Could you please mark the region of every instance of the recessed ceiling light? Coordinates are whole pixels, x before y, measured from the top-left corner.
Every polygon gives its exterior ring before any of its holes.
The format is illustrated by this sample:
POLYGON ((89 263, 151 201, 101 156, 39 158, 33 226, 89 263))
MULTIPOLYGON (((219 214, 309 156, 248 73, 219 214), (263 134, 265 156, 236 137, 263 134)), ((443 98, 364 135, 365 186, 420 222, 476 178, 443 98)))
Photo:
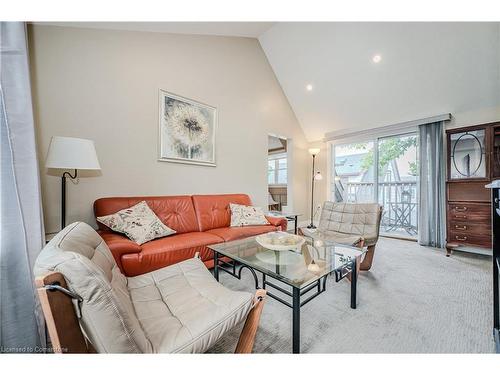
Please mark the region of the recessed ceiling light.
POLYGON ((312 91, 313 89, 313 88, 312 84, 307 84, 306 87, 307 92, 308 91, 312 91))
POLYGON ((378 63, 380 62, 382 58, 381 55, 377 54, 373 56, 372 60, 374 63, 378 63))

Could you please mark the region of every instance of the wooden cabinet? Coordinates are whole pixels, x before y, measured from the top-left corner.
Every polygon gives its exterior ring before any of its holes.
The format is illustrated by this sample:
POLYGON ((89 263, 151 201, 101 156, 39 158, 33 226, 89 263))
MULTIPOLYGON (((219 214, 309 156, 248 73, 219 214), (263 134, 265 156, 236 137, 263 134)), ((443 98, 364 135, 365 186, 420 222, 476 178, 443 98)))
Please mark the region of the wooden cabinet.
POLYGON ((481 125, 447 130, 447 203, 447 244, 448 254, 453 248, 478 253, 490 253, 492 245, 491 210, 490 190, 483 187, 493 179, 500 178, 500 122, 481 125))
POLYGON ((492 132, 492 148, 490 153, 491 155, 491 180, 500 179, 500 123, 493 125, 492 132))

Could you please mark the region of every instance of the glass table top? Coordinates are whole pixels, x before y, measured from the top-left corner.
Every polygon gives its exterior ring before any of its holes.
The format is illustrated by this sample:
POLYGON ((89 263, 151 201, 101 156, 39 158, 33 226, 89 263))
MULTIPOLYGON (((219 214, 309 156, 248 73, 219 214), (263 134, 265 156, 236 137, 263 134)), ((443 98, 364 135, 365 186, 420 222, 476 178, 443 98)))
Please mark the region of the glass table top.
POLYGON ((280 251, 271 250, 259 244, 254 237, 207 246, 220 255, 228 257, 293 287, 303 288, 332 272, 343 269, 352 263, 355 258, 364 254, 366 250, 355 247, 337 244, 323 239, 304 237, 305 242, 299 249, 280 251))
POLYGON ((291 217, 300 216, 304 215, 302 213, 294 212, 289 212, 273 211, 269 211, 264 214, 268 216, 279 217, 291 217))

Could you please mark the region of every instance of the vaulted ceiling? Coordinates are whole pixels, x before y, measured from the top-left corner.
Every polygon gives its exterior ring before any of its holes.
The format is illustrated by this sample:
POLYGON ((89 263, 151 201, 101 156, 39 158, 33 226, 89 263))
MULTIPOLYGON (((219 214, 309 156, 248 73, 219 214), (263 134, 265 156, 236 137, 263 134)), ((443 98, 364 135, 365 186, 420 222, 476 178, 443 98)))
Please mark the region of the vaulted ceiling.
POLYGON ((309 141, 319 140, 328 132, 349 132, 377 127, 447 113, 461 113, 489 107, 500 107, 500 23, 278 23, 261 35, 259 40, 276 75, 309 141))

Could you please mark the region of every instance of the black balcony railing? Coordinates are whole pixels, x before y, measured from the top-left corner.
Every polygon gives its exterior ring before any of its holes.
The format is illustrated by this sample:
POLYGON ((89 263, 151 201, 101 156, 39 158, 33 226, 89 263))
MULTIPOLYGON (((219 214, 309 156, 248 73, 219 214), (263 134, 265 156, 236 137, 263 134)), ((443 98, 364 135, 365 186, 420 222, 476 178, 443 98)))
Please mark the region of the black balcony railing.
POLYGON ((415 237, 418 232, 418 206, 417 181, 382 182, 377 184, 368 182, 348 182, 336 181, 335 186, 335 196, 337 201, 351 202, 355 203, 372 202, 375 196, 375 190, 378 186, 378 201, 384 208, 381 226, 381 232, 388 234, 394 234, 415 237))

